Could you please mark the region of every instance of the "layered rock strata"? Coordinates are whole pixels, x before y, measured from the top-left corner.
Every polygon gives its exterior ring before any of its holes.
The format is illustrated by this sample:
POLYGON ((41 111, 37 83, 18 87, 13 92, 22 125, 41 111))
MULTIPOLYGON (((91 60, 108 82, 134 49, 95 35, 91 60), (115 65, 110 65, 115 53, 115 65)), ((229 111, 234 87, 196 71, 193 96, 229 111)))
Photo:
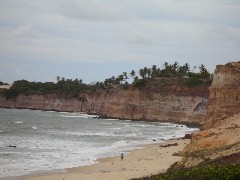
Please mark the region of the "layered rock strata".
POLYGON ((217 66, 213 77, 213 81, 211 86, 210 89, 210 95, 208 100, 207 115, 206 120, 204 123, 204 129, 208 129, 213 127, 217 127, 220 123, 223 120, 227 118, 232 116, 232 115, 240 113, 240 62, 233 62, 225 65, 219 65, 217 66))
POLYGON ((206 110, 208 93, 208 88, 206 87, 189 88, 184 86, 178 86, 177 81, 166 79, 163 79, 156 81, 150 86, 140 89, 131 87, 126 90, 120 88, 116 88, 91 94, 90 93, 82 94, 80 99, 68 98, 64 98, 55 94, 39 95, 28 95, 30 96, 20 95, 14 99, 6 99, 4 96, 0 97, 0 107, 11 108, 23 108, 34 109, 49 110, 73 112, 82 112, 94 114, 97 114, 103 117, 117 118, 121 119, 142 120, 154 121, 171 122, 201 125, 206 114, 206 110), (160 84, 160 87, 156 86, 160 84))
POLYGON ((231 163, 240 164, 240 97, 240 62, 235 62, 233 63, 229 63, 225 65, 220 65, 216 68, 212 84, 210 88, 210 93, 208 101, 207 114, 202 130, 193 134, 191 144, 186 147, 183 152, 184 157, 182 161, 177 164, 176 167, 204 166, 209 164, 222 165, 226 163, 231 163))

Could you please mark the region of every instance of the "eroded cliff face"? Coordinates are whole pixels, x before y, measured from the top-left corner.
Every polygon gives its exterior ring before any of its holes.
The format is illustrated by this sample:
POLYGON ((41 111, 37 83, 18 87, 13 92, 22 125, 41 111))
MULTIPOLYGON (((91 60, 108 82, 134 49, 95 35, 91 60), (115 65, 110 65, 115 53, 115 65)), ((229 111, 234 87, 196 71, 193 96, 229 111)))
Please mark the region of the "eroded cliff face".
POLYGON ((12 99, 6 99, 6 97, 2 96, 0 96, 0 107, 6 108, 10 108, 29 109, 50 110, 56 111, 73 112, 80 112, 81 110, 81 103, 82 102, 77 99, 68 99, 60 98, 55 94, 49 94, 45 95, 30 95, 28 96, 24 95, 20 95, 16 97, 18 98, 12 99))
POLYGON ((15 99, 6 100, 6 97, 0 97, 0 107, 13 108, 23 108, 60 111, 77 112, 81 112, 97 114, 103 117, 117 118, 121 119, 142 120, 154 121, 171 122, 184 123, 189 124, 202 125, 204 119, 206 114, 206 110, 208 93, 208 87, 196 88, 179 87, 175 81, 169 82, 170 79, 160 80, 161 84, 160 88, 156 86, 160 84, 159 82, 155 82, 150 86, 140 89, 131 87, 126 90, 119 88, 112 89, 92 94, 82 94, 81 99, 65 98, 60 97, 54 94, 42 95, 30 95, 28 96, 20 95, 15 99), (169 85, 163 86, 164 83, 169 85))
POLYGON ((202 121, 205 117, 207 101, 205 97, 186 95, 179 95, 167 93, 157 93, 149 91, 148 92, 135 89, 123 90, 119 90, 115 89, 110 92, 105 92, 95 95, 89 96, 88 94, 86 103, 83 104, 83 112, 94 113, 99 114, 106 117, 110 117, 123 119, 144 120, 148 120, 174 122, 179 122, 193 124, 202 124, 202 121))
POLYGON ((225 65, 220 65, 216 68, 212 84, 210 88, 210 93, 208 101, 207 114, 202 131, 197 132, 193 134, 191 144, 186 147, 183 152, 185 158, 175 166, 178 167, 189 167, 198 165, 201 166, 212 164, 216 164, 233 163, 240 164, 240 95, 240 62, 235 62, 233 63, 229 63, 225 65))
POLYGON ((217 127, 220 123, 220 121, 232 116, 232 115, 240 113, 240 62, 233 62, 225 65, 221 65, 217 66, 213 77, 213 81, 211 86, 210 89, 210 95, 208 101, 207 115, 206 120, 204 123, 204 129, 208 129, 213 127, 217 127))

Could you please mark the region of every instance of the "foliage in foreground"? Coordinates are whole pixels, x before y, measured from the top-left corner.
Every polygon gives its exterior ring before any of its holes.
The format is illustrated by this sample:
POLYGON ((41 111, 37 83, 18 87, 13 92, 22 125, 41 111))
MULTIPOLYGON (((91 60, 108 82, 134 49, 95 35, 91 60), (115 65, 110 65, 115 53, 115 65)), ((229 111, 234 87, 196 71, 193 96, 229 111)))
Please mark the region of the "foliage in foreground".
POLYGON ((142 179, 157 180, 239 180, 240 178, 240 166, 238 165, 229 165, 227 166, 213 166, 199 167, 195 167, 187 169, 181 169, 170 172, 161 175, 151 176, 153 177, 144 178, 142 179))

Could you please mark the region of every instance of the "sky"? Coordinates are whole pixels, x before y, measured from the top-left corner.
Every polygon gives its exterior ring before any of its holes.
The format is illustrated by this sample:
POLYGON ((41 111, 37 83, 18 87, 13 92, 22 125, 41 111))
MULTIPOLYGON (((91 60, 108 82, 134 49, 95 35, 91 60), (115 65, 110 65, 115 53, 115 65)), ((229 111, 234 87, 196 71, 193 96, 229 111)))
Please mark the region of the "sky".
POLYGON ((189 63, 192 67, 204 64, 207 69, 213 72, 217 64, 225 64, 231 61, 239 61, 240 53, 240 0, 234 0, 20 0, 0 0, 0 81, 11 83, 16 80, 24 79, 30 81, 56 81, 57 76, 74 79, 82 79, 87 83, 101 81, 112 76, 116 76, 124 72, 129 72, 133 69, 137 71, 141 68, 156 65, 162 69, 164 62, 174 63, 176 60, 180 64, 189 63))

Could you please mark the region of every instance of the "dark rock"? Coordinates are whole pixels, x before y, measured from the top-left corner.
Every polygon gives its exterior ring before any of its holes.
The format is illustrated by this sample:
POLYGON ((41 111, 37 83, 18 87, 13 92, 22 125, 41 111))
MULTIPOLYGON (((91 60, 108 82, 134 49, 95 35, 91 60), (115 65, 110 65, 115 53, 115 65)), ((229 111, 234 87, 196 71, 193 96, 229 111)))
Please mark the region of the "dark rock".
POLYGON ((184 138, 182 139, 191 139, 192 138, 192 134, 185 134, 184 138))
POLYGON ((165 147, 163 148, 173 146, 178 146, 178 143, 174 143, 172 144, 161 145, 158 147, 165 147))
POLYGON ((10 146, 6 146, 9 147, 16 148, 18 146, 12 145, 8 145, 10 146))

